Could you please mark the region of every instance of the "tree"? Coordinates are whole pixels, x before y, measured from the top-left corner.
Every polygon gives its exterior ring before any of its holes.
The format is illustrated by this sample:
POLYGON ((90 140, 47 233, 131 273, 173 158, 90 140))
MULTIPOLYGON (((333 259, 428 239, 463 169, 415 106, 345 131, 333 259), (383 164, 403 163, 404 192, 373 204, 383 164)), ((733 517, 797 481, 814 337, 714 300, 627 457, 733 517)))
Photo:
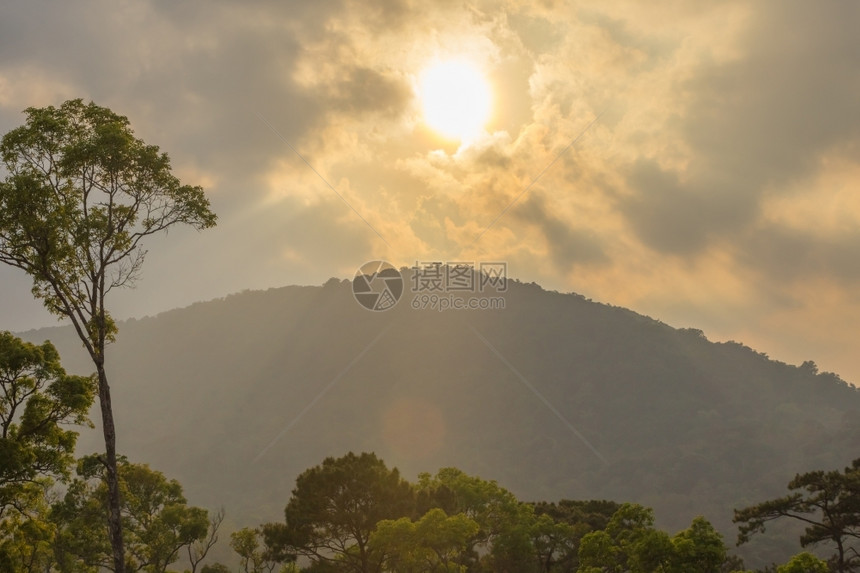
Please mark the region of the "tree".
POLYGON ((135 137, 126 118, 95 104, 76 99, 65 102, 59 107, 27 108, 25 124, 5 134, 0 142, 0 156, 9 175, 0 184, 0 261, 23 270, 33 279, 32 291, 51 313, 70 320, 95 366, 105 445, 104 462, 108 489, 108 520, 115 572, 125 572, 114 419, 105 361, 105 345, 114 339, 117 330, 106 306, 107 295, 116 288, 132 285, 139 274, 146 252, 143 247, 143 239, 183 222, 199 229, 214 226, 216 219, 201 188, 182 184, 171 174, 169 156, 135 137))
POLYGON ((540 566, 539 570, 545 572, 561 572, 568 573, 576 570, 579 564, 578 551, 582 539, 587 533, 605 529, 613 515, 622 506, 618 502, 603 500, 575 500, 563 499, 556 503, 540 502, 532 504, 539 520, 534 526, 534 545, 540 566))
POLYGON ((244 528, 231 534, 230 546, 240 558, 241 569, 242 573, 272 573, 281 561, 268 546, 259 529, 244 528))
POLYGON ((538 502, 533 504, 537 515, 547 514, 556 521, 567 523, 574 527, 586 529, 588 531, 605 529, 609 521, 621 506, 618 502, 603 500, 574 500, 564 499, 557 502, 538 502))
POLYGON ((672 537, 654 527, 653 510, 635 504, 623 504, 608 522, 606 529, 590 532, 583 537, 579 549, 580 573, 686 573, 692 571, 699 573, 716 573, 737 565, 737 559, 727 557, 725 545, 719 533, 702 517, 695 518, 690 527, 672 537))
POLYGON ((533 553, 538 565, 538 571, 545 573, 574 570, 578 547, 581 536, 576 527, 563 521, 557 521, 545 513, 531 517, 527 532, 530 539, 533 553))
POLYGON ((458 562, 471 570, 523 573, 527 572, 570 571, 574 569, 578 542, 583 533, 572 524, 554 518, 549 512, 564 513, 577 503, 594 510, 594 506, 609 502, 563 502, 564 510, 553 504, 536 504, 522 503, 510 492, 494 482, 468 475, 456 468, 442 468, 434 477, 426 473, 419 475, 418 502, 420 507, 440 507, 450 514, 462 513, 479 524, 479 530, 468 540, 467 549, 457 557, 458 562), (543 512, 536 512, 539 506, 543 512))
POLYGON ((836 552, 831 559, 837 573, 844 573, 860 569, 860 556, 856 544, 860 536, 860 458, 842 472, 836 471, 814 471, 797 475, 788 483, 788 489, 794 492, 786 496, 735 511, 734 521, 739 524, 738 544, 746 543, 754 532, 764 532, 767 522, 786 517, 806 523, 806 528, 799 541, 802 547, 814 546, 824 543, 833 543, 836 552))
MULTIPOLYGON (((121 511, 126 538, 124 565, 128 571, 145 571, 149 573, 165 573, 169 565, 177 560, 181 548, 206 540, 210 525, 207 510, 188 505, 178 481, 168 479, 160 472, 152 470, 146 464, 132 464, 121 458, 118 466, 123 503, 121 511)), ((105 478, 106 471, 98 456, 89 456, 79 460, 78 471, 80 478, 71 482, 62 501, 54 505, 52 515, 59 528, 56 550, 68 567, 76 563, 89 567, 113 568, 112 550, 105 522, 101 519, 108 501, 108 490, 105 478)))
POLYGON ((619 554, 620 550, 615 544, 611 536, 605 531, 600 530, 588 533, 583 538, 579 548, 579 559, 580 565, 577 571, 581 573, 615 573, 622 570, 618 562, 620 558, 619 554))
POLYGON ((208 535, 190 544, 186 547, 189 564, 191 565, 191 573, 196 573, 197 568, 206 557, 211 549, 217 542, 219 538, 218 533, 225 516, 225 511, 222 507, 209 521, 208 535))
POLYGON ((340 458, 326 458, 321 465, 309 469, 298 476, 292 495, 285 509, 285 522, 265 524, 262 531, 266 542, 280 558, 297 555, 309 557, 315 563, 337 564, 340 570, 360 573, 380 571, 382 557, 369 544, 370 535, 380 520, 412 516, 414 512, 414 494, 412 486, 401 477, 397 469, 390 469, 372 453, 355 454, 351 452, 340 458))
MULTIPOLYGON (((518 526, 528 511, 513 494, 495 482, 468 475, 457 468, 441 468, 434 477, 426 473, 419 474, 419 498, 446 511, 450 515, 462 513, 479 524, 480 529, 469 542, 468 548, 463 554, 463 564, 474 567, 481 554, 488 561, 507 561, 513 551, 522 551, 527 541, 527 534, 518 526)), ((496 563, 497 568, 505 567, 500 563, 496 563)))
POLYGON ((57 529, 49 518, 49 493, 53 483, 49 478, 41 478, 20 488, 17 493, 13 509, 6 512, 0 522, 0 571, 11 573, 33 573, 50 571, 54 563, 53 543, 57 529))
POLYGON ((0 332, 0 571, 45 571, 53 561, 51 548, 55 529, 48 519, 49 509, 48 493, 55 479, 65 480, 69 475, 77 433, 64 426, 90 424, 87 414, 96 394, 93 377, 68 376, 61 366, 58 353, 50 342, 37 345, 25 342, 7 332, 0 332))
POLYGON ((383 555, 383 570, 396 573, 461 573, 466 571, 465 566, 460 564, 460 557, 468 546, 468 542, 479 531, 479 524, 462 514, 448 516, 442 509, 434 508, 429 511, 416 522, 407 517, 394 520, 381 520, 370 537, 370 545, 378 554, 383 555))
POLYGON ((803 552, 792 557, 790 561, 784 565, 777 567, 777 573, 829 573, 829 568, 826 563, 813 555, 807 552, 803 552))
POLYGON ((62 427, 71 424, 89 424, 88 411, 94 399, 95 388, 92 377, 68 376, 61 366, 58 353, 49 341, 39 346, 25 342, 7 332, 0 332, 0 432, 0 519, 8 506, 14 506, 21 489, 32 483, 40 476, 67 477, 77 436, 75 431, 62 427))
POLYGON ((233 573, 231 569, 225 565, 221 563, 215 563, 211 564, 207 564, 202 568, 201 573, 233 573))
POLYGON ((689 528, 676 534, 672 539, 675 556, 675 568, 679 571, 696 571, 700 573, 719 573, 727 560, 727 549, 722 535, 706 520, 701 516, 695 518, 689 528))
POLYGON ((602 565, 608 567, 607 571, 630 571, 636 573, 652 571, 666 570, 673 557, 671 540, 667 534, 654 528, 654 517, 653 510, 637 504, 625 503, 616 512, 610 520, 604 533, 611 539, 612 545, 609 555, 612 559, 607 562, 594 561, 589 563, 587 559, 583 559, 583 549, 589 546, 591 533, 584 537, 580 549, 580 561, 588 565, 602 565))

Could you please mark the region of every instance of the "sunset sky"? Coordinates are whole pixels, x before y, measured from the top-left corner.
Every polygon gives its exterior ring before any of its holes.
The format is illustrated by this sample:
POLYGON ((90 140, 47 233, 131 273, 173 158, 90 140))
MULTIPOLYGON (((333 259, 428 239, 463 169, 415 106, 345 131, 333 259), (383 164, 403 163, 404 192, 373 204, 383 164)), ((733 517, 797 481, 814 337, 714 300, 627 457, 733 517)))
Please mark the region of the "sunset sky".
MULTIPOLYGON (((147 315, 240 291, 347 278, 365 261, 383 259, 404 267, 419 261, 507 261, 509 276, 640 312, 677 327, 701 328, 711 340, 736 340, 793 365, 808 359, 854 383, 860 383, 860 46, 860 2, 551 1, 451 2, 386 1, 215 2, 48 2, 28 0, 0 4, 0 133, 22 124, 27 106, 58 105, 71 97, 94 101, 128 117, 138 137, 167 151, 180 180, 204 186, 220 219, 218 227, 199 233, 181 228, 150 242, 148 258, 136 289, 119 293, 110 304, 118 318, 147 315), (453 77, 454 95, 431 77, 440 67, 453 77), (433 105, 455 115, 431 121, 433 105)), ((0 271, 0 329, 21 330, 55 323, 31 297, 29 280, 19 270, 3 267, 0 271)))

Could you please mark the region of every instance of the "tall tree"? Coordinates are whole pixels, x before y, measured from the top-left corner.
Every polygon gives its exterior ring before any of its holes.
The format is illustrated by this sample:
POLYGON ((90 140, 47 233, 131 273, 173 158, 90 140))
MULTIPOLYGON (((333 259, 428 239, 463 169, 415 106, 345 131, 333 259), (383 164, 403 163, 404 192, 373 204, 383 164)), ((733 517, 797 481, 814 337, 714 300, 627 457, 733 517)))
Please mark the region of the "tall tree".
POLYGON ((275 550, 276 557, 284 559, 292 555, 304 555, 319 564, 337 564, 338 570, 359 573, 373 573, 382 570, 382 556, 369 543, 370 536, 380 520, 412 516, 414 512, 414 494, 412 486, 401 477, 397 469, 390 469, 373 453, 355 454, 351 452, 340 458, 326 458, 321 465, 309 469, 298 476, 292 495, 285 509, 285 523, 269 523, 262 527, 267 545, 275 550))
POLYGON ((113 339, 117 329, 106 307, 106 296, 115 288, 132 285, 139 274, 145 255, 143 239, 183 222, 199 229, 214 226, 216 219, 200 187, 184 185, 171 173, 169 157, 134 136, 127 118, 95 104, 76 99, 65 102, 59 107, 27 108, 25 124, 5 134, 0 143, 0 157, 9 175, 0 183, 0 261, 25 271, 33 280, 33 293, 51 313, 70 320, 96 368, 105 450, 103 460, 108 488, 108 523, 113 554, 113 571, 125 572, 119 484, 117 470, 115 427, 105 363, 105 345, 113 339))
POLYGON ((788 518, 805 523, 806 528, 799 541, 803 547, 832 543, 836 551, 831 560, 837 573, 845 573, 860 569, 860 553, 857 546, 860 541, 860 458, 856 460, 843 471, 814 471, 797 475, 788 483, 788 489, 792 491, 789 495, 735 511, 734 521, 739 524, 738 544, 746 543, 753 533, 765 531, 766 523, 777 519, 788 518))

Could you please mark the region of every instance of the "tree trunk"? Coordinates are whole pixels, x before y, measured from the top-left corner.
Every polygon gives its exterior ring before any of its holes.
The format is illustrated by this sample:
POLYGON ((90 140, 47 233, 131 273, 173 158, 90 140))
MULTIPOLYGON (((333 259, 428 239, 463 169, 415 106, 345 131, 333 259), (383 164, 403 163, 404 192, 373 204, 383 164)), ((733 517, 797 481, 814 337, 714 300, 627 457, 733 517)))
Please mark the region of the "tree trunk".
POLYGON ((844 557, 844 548, 842 538, 837 536, 835 539, 837 545, 838 553, 837 571, 840 573, 844 573, 846 571, 844 557))
POLYGON ((103 363, 97 363, 98 381, 98 390, 106 452, 105 461, 108 492, 108 527, 113 555, 114 573, 125 573, 125 563, 121 516, 121 504, 118 477, 116 450, 116 436, 111 403, 110 390, 103 363))

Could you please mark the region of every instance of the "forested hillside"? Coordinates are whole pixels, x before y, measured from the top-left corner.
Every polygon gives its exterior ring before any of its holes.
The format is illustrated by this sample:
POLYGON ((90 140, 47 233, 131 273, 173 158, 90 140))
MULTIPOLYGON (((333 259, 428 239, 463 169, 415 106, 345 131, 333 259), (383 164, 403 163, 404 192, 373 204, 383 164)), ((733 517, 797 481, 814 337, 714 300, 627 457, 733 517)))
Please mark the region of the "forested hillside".
MULTIPOLYGON (((782 493, 787 477, 813 468, 840 468, 856 457, 860 434, 860 393, 833 373, 819 373, 812 361, 796 367, 777 362, 737 342, 712 343, 698 330, 678 329, 631 311, 513 281, 506 294, 506 309, 438 312, 412 309, 406 300, 388 312, 368 312, 354 301, 348 281, 331 280, 322 287, 291 287, 243 293, 119 325, 121 337, 110 349, 119 449, 132 460, 141 460, 181 481, 191 502, 208 507, 225 506, 232 521, 255 523, 279 518, 297 474, 325 456, 372 450, 412 480, 419 472, 454 466, 472 475, 491 476, 523 500, 607 499, 653 506, 659 525, 673 531, 685 528, 696 515, 704 515, 733 540, 732 510, 782 493)), ((71 373, 90 373, 86 358, 68 327, 25 332, 28 341, 53 340, 71 373)), ((98 432, 84 432, 77 448, 79 455, 101 449, 98 432)), ((764 539, 745 549, 763 560, 781 560, 764 539)))

